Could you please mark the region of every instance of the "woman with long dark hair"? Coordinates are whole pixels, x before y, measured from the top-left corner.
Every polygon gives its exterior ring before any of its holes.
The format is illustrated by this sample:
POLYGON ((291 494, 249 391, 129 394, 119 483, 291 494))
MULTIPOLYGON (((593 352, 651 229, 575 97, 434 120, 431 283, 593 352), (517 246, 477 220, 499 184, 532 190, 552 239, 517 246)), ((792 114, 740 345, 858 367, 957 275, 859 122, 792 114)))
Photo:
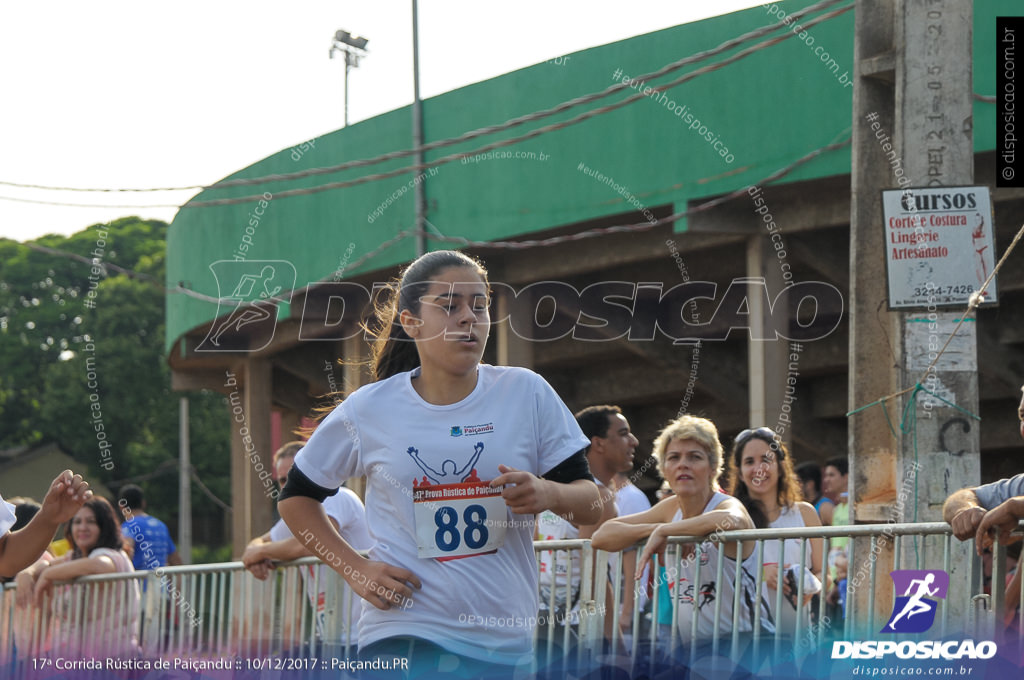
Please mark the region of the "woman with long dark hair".
POLYGON ((409 657, 417 673, 431 674, 447 670, 461 677, 499 676, 530 660, 538 605, 537 569, 533 549, 534 515, 547 509, 581 523, 595 523, 601 515, 601 502, 582 453, 589 442, 553 389, 539 376, 526 369, 480 363, 489 332, 489 282, 480 262, 455 251, 434 251, 414 260, 378 307, 372 358, 373 383, 354 391, 322 421, 296 459, 279 503, 279 511, 293 532, 349 583, 364 600, 360 622, 360 657, 409 657), (366 475, 366 512, 374 545, 367 559, 359 556, 330 525, 320 503, 348 477, 366 475))
POLYGON ((23 606, 31 602, 47 611, 52 597, 53 650, 59 650, 64 656, 84 655, 96 658, 132 657, 138 654, 138 629, 140 598, 138 582, 134 580, 122 580, 69 587, 55 593, 54 582, 70 581, 85 575, 134 572, 132 561, 124 551, 119 519, 111 503, 103 497, 93 496, 84 503, 68 524, 65 535, 72 549, 62 557, 51 560, 44 558, 17 576, 18 603, 23 606))
MULTIPOLYGON (((743 430, 735 440, 728 468, 730 484, 729 492, 743 503, 757 528, 776 528, 822 526, 814 506, 801 500, 800 487, 789 452, 784 442, 769 427, 743 430)), ((800 557, 801 538, 784 539, 780 555, 780 540, 765 539, 762 561, 764 592, 780 632, 788 635, 795 631, 798 610, 804 618, 803 626, 806 631, 810 623, 811 601, 821 590, 822 562, 822 538, 805 541, 804 572, 800 573, 800 557), (797 602, 799 580, 802 576, 804 603, 797 602), (783 596, 781 610, 777 609, 779 584, 781 583, 783 596)), ((745 565, 756 574, 756 554, 752 554, 745 565)))

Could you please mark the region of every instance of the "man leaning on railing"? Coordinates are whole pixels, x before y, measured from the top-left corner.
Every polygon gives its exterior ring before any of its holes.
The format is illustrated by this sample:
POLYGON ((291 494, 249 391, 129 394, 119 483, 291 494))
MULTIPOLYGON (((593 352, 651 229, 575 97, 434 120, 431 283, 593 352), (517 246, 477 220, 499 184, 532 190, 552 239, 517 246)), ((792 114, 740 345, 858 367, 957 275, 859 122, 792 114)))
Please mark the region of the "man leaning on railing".
MULTIPOLYGON (((1020 540, 1020 536, 1010 536, 1024 515, 1024 472, 1013 477, 977 487, 965 488, 955 492, 946 499, 943 509, 943 519, 950 524, 955 537, 961 540, 975 539, 979 555, 993 544, 992 533, 998 531, 999 542, 1004 545, 1020 540)), ((1011 617, 1019 605, 1021 571, 1020 564, 1006 592, 1006 604, 1007 618, 1011 617)), ((1018 417, 1020 421, 1020 434, 1024 439, 1024 393, 1018 408, 1018 417)))

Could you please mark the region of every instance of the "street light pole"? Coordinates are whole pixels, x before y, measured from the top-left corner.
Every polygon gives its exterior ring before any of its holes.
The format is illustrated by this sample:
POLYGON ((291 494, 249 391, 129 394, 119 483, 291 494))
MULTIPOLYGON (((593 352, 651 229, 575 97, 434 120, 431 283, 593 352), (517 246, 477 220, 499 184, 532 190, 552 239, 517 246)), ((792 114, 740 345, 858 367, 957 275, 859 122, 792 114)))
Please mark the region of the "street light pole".
MULTIPOLYGON (((424 155, 422 150, 423 140, 422 104, 420 94, 419 79, 418 9, 417 0, 412 0, 412 31, 414 86, 414 100, 412 110, 413 138, 413 145, 416 150, 415 161, 417 166, 422 166, 424 162, 424 155)), ((415 209, 416 255, 420 256, 426 253, 426 245, 425 230, 426 226, 425 213, 426 203, 424 182, 420 181, 415 184, 415 209)))
POLYGON ((344 126, 348 127, 348 84, 350 68, 359 67, 359 59, 367 55, 366 47, 368 39, 352 35, 349 31, 339 29, 334 35, 329 53, 329 57, 333 59, 336 51, 343 52, 345 61, 344 84, 344 126))
POLYGON ((344 127, 347 127, 349 123, 348 113, 349 114, 348 104, 349 90, 348 85, 350 66, 349 54, 346 51, 345 56, 344 81, 344 108, 343 123, 344 127))

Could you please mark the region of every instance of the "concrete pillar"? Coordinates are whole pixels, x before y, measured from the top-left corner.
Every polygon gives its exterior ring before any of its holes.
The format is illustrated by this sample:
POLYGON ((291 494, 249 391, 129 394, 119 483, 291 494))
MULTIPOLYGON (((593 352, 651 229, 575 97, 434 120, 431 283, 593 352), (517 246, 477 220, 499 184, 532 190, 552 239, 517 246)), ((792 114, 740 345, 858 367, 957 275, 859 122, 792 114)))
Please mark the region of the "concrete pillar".
POLYGON ((238 384, 230 386, 229 405, 231 412, 231 477, 232 539, 233 555, 240 556, 249 540, 268 531, 273 523, 273 499, 269 493, 274 488, 272 463, 270 411, 271 397, 271 364, 265 359, 250 358, 235 366, 231 376, 238 384), (265 486, 264 480, 270 480, 270 486, 265 486))
MULTIPOLYGON (((751 282, 748 295, 750 329, 750 339, 748 343, 749 407, 749 427, 767 426, 777 431, 785 390, 785 381, 787 376, 788 344, 785 339, 774 339, 776 328, 775 319, 788 319, 790 310, 771 310, 765 297, 763 282, 768 292, 768 300, 774 300, 784 286, 782 275, 771 241, 761 233, 748 239, 746 252, 747 276, 751 282), (759 338, 772 338, 765 341, 759 338)), ((781 436, 788 445, 791 441, 791 432, 787 426, 781 436)))
MULTIPOLYGON (((948 0, 938 3, 921 0, 858 0, 856 14, 852 161, 849 401, 851 410, 913 385, 922 372, 906 351, 905 338, 910 319, 918 315, 887 311, 886 265, 881 190, 899 187, 893 166, 867 116, 888 136, 911 187, 971 183, 973 171, 971 53, 972 6, 969 0, 948 0)), ((964 463, 980 449, 976 426, 968 458, 952 465, 948 453, 939 451, 939 428, 943 420, 935 408, 929 418, 918 403, 916 462, 912 435, 893 437, 881 406, 875 406, 850 417, 849 434, 851 517, 858 523, 938 520, 946 493, 978 481, 977 470, 964 463)), ((850 613, 862 621, 873 610, 875 621, 887 621, 892 609, 892 588, 887 574, 895 565, 892 543, 884 542, 875 557, 860 545, 850 558, 850 613), (874 559, 879 585, 871 591, 868 577, 874 559)), ((924 551, 922 542, 904 541, 899 568, 942 568, 942 558, 924 551)), ((959 405, 977 412, 977 372, 948 377, 959 405)), ((949 597, 950 622, 963 621, 967 598, 949 597)), ((901 422, 906 398, 892 400, 886 405, 893 423, 901 422)), ((966 553, 959 547, 957 563, 966 553)))
MULTIPOLYGON (((914 187, 971 185, 974 181, 972 48, 973 6, 971 0, 946 0, 940 3, 915 0, 904 6, 901 27, 905 48, 896 68, 897 118, 905 173, 914 187)), ((902 480, 915 479, 915 488, 903 483, 897 494, 906 497, 903 521, 941 521, 942 502, 949 494, 965 486, 976 486, 980 480, 980 428, 976 421, 969 423, 969 432, 957 432, 955 452, 942 437, 947 425, 962 415, 954 409, 923 394, 917 400, 917 453, 911 435, 903 438, 899 472, 902 480)), ((948 356, 939 360, 934 380, 926 381, 932 391, 948 390, 947 398, 974 414, 979 410, 975 323, 965 323, 957 336, 968 338, 961 348, 969 370, 954 370, 948 356)), ((967 304, 958 309, 939 313, 933 318, 925 311, 903 314, 903 388, 912 387, 930 363, 928 356, 911 350, 935 321, 938 347, 943 346, 967 304)), ((901 551, 901 568, 942 568, 943 556, 937 541, 916 546, 908 540, 901 551)), ((966 545, 955 541, 950 583, 966 583, 970 556, 966 545)), ((966 599, 966 588, 958 588, 947 601, 952 628, 964 622, 970 604, 966 599)))

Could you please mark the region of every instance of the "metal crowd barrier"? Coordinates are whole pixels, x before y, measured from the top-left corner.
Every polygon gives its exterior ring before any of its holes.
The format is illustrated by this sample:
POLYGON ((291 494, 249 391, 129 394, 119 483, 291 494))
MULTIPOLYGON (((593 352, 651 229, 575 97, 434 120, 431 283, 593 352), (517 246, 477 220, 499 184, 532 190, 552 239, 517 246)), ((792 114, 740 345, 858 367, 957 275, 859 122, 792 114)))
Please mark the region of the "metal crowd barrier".
MULTIPOLYGON (((164 568, 136 573, 85 576, 72 583, 54 586, 54 595, 43 609, 17 610, 13 582, 5 585, 0 598, 0 665, 6 668, 17 659, 45 659, 54 650, 67 657, 120 637, 118 623, 138 609, 138 624, 135 630, 139 658, 220 658, 343 655, 354 658, 359 603, 340 576, 311 556, 281 565, 266 582, 257 580, 237 562, 164 568)), ((893 598, 893 583, 871 556, 884 549, 893 551, 895 569, 952 569, 954 550, 970 555, 966 574, 955 571, 948 598, 939 601, 936 625, 940 636, 960 631, 990 635, 1002 622, 1005 547, 994 545, 990 594, 984 594, 984 563, 974 553, 973 541, 955 542, 946 523, 859 525, 723 532, 706 538, 670 538, 666 561, 672 574, 678 574, 685 546, 691 545, 697 558, 706 540, 719 543, 754 541, 756 564, 761 563, 766 544, 787 539, 800 540, 800 568, 806 567, 804 546, 814 539, 822 539, 823 571, 826 571, 830 543, 835 538, 850 538, 850 553, 846 615, 841 625, 824 626, 828 583, 824 578, 814 626, 797 615, 793 629, 772 632, 754 626, 750 636, 755 647, 766 644, 777 660, 784 644, 797 664, 801 655, 832 640, 852 639, 859 631, 878 631, 885 621, 878 621, 873 607, 861 612, 856 592, 865 588, 872 597, 893 598)), ((629 668, 632 677, 638 664, 666 653, 671 656, 698 636, 696 608, 689 622, 679 622, 678 596, 671 597, 671 623, 665 630, 659 624, 661 606, 656 590, 644 609, 639 584, 623 583, 622 569, 625 558, 637 562, 641 550, 609 560, 609 553, 594 550, 589 540, 536 541, 534 544, 540 576, 542 553, 548 552, 565 561, 565 578, 544 589, 536 624, 537 658, 549 669, 560 664, 583 668, 611 660, 629 668), (631 612, 620 612, 626 588, 637 588, 631 612), (630 617, 631 631, 627 646, 620 627, 622 615, 630 617)), ((733 626, 732 636, 719 635, 719 623, 740 616, 740 598, 714 601, 714 629, 709 641, 713 655, 728 654, 734 658, 742 639, 733 626)), ((700 584, 702 571, 722 581, 724 559, 703 565, 695 559, 695 581, 700 584)), ((1016 615, 1018 637, 1024 643, 1024 609, 1016 615)), ((765 593, 762 569, 755 576, 757 594, 765 593)), ((127 654, 129 640, 117 639, 115 652, 127 654)), ((797 585, 797 602, 804 602, 804 578, 797 585)), ((782 608, 782 588, 777 590, 775 612, 782 608)), ((1024 578, 1019 601, 1024 602, 1024 578)))
POLYGON ((265 582, 254 578, 239 562, 171 567, 150 571, 86 576, 57 586, 42 607, 16 608, 14 583, 4 584, 0 606, 0 667, 22 669, 30 660, 37 670, 47 670, 47 658, 57 654, 65 658, 121 658, 208 659, 229 657, 258 658, 289 656, 314 656, 325 649, 331 653, 355 656, 354 626, 359 614, 350 589, 316 558, 307 557, 280 565, 265 582))
MULTIPOLYGON (((593 551, 587 540, 535 542, 535 550, 556 549, 579 552, 582 565, 599 564, 593 573, 583 565, 580 575, 580 599, 594 612, 578 635, 582 646, 576 662, 583 664, 603 650, 602 662, 624 654, 630 677, 645 670, 642 665, 658 659, 680 659, 676 651, 685 646, 691 666, 698 646, 698 610, 694 608, 689 620, 681 623, 678 615, 679 597, 671 596, 671 624, 661 624, 658 587, 667 587, 672 575, 660 582, 659 566, 667 566, 669 574, 678 574, 686 546, 693 546, 693 575, 696 586, 704 583, 702 572, 719 584, 723 577, 725 557, 720 549, 717 561, 701 565, 702 545, 709 541, 721 544, 754 541, 753 564, 763 564, 764 546, 776 542, 781 556, 785 539, 799 540, 798 573, 805 573, 809 542, 820 539, 822 560, 821 590, 813 616, 796 615, 791 627, 777 626, 771 633, 756 625, 746 639, 731 625, 732 635, 719 634, 721 621, 736 621, 741 613, 741 571, 736 570, 733 601, 715 600, 712 636, 700 640, 710 648, 711 657, 737 659, 741 644, 752 644, 754 663, 762 657, 799 666, 806 656, 829 645, 833 640, 875 639, 888 619, 879 620, 876 607, 861 607, 860 601, 881 598, 889 607, 897 595, 887 569, 880 572, 878 554, 891 551, 893 569, 940 569, 950 574, 950 587, 946 597, 938 600, 934 634, 940 638, 959 633, 981 639, 992 638, 1002 626, 1006 548, 996 543, 991 550, 990 585, 986 594, 986 566, 975 550, 974 541, 957 542, 946 522, 809 527, 722 532, 706 537, 669 538, 665 565, 653 559, 654 591, 646 609, 641 609, 643 581, 636 585, 622 581, 622 559, 608 569, 607 552, 593 551), (846 611, 836 619, 827 617, 826 596, 830 588, 828 556, 835 538, 849 538, 846 611), (631 612, 619 611, 626 588, 636 588, 631 612), (619 617, 630 616, 629 644, 624 646, 619 617), (602 607, 600 594, 608 581, 612 592, 610 607, 602 607), (611 617, 610 634, 602 637, 605 616, 611 617)), ((1015 613, 1018 648, 1024 649, 1024 606, 1015 613)), ((539 650, 552 648, 552 630, 538 628, 539 650)), ((767 596, 762 569, 753 572, 758 599, 767 596)), ((774 612, 783 610, 783 589, 776 589, 774 612)), ((797 582, 796 602, 803 603, 805 582, 802 578, 797 582)), ((639 561, 642 543, 625 558, 639 561)), ((1021 579, 1018 602, 1024 603, 1024 579, 1021 579)), ((569 631, 561 631, 563 644, 569 640, 569 631)))

